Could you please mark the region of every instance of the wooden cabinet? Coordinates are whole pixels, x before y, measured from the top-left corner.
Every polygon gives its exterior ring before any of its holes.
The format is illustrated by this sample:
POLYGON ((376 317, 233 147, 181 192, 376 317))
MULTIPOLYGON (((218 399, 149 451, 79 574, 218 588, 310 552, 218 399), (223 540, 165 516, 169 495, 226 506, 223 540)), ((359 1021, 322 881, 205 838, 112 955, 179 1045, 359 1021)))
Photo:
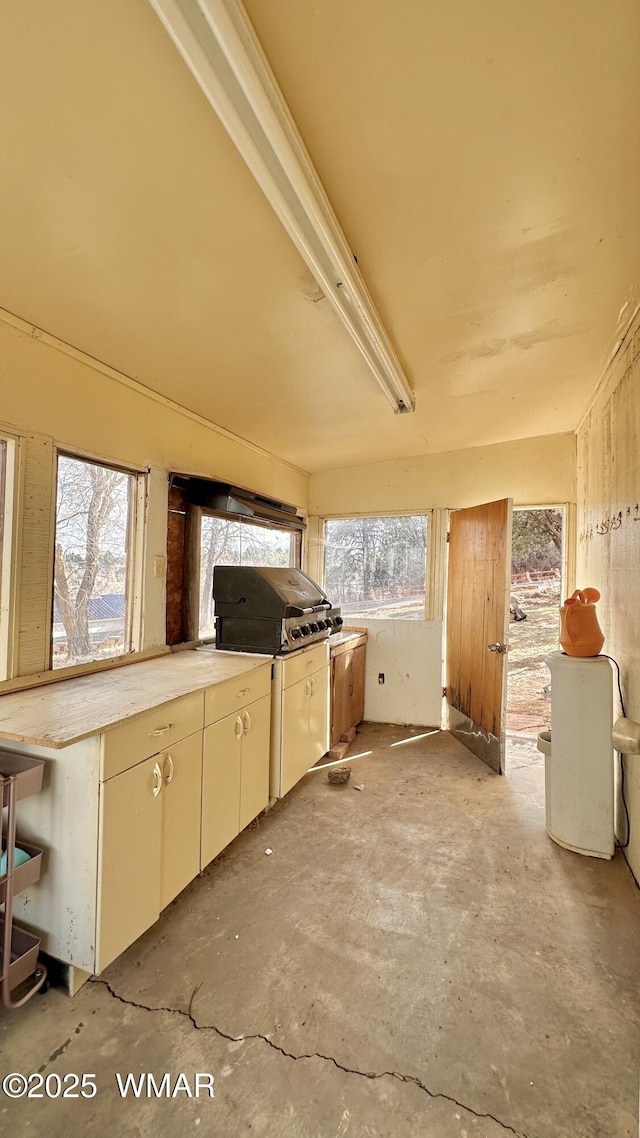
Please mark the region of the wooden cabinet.
POLYGON ((364 716, 365 671, 366 659, 366 634, 350 639, 346 638, 331 651, 331 747, 335 745, 361 722, 364 716))
POLYGON ((200 862, 202 869, 269 804, 269 758, 271 701, 270 695, 266 695, 248 706, 240 709, 205 728, 202 791, 202 828, 200 862))
POLYGON ((310 648, 306 661, 304 652, 289 660, 277 660, 274 680, 271 779, 271 793, 276 797, 283 797, 329 749, 330 682, 327 644, 310 648), (304 674, 311 666, 316 666, 311 675, 304 674), (292 674, 295 682, 290 682, 292 674))

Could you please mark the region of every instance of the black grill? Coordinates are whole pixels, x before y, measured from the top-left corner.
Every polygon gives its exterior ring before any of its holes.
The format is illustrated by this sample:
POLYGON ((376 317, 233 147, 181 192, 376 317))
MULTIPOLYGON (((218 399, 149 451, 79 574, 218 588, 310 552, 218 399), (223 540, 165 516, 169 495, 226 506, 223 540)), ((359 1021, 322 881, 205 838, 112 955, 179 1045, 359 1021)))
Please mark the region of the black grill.
POLYGON ((287 653, 325 639, 333 632, 339 630, 343 622, 339 608, 334 608, 320 587, 302 571, 294 568, 242 567, 217 565, 214 570, 213 590, 216 618, 216 645, 219 649, 270 654, 287 653))

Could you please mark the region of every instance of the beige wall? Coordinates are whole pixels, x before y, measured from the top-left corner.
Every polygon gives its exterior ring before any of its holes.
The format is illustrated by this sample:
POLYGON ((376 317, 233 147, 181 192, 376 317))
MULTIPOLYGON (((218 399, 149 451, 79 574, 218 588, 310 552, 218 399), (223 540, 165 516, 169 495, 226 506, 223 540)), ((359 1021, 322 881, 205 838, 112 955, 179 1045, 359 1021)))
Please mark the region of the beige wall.
POLYGON ((559 434, 458 451, 447 452, 328 471, 311 475, 309 490, 309 512, 321 516, 419 510, 432 507, 460 508, 504 497, 513 497, 516 505, 552 504, 575 501, 575 435, 559 434))
MULTIPOLYGON (((598 606, 601 625, 606 636, 604 651, 620 661, 627 716, 640 721, 640 508, 640 321, 638 317, 605 377, 599 394, 578 433, 578 511, 577 582, 579 586, 593 586, 600 590, 602 598, 598 606)), ((626 759, 627 795, 631 818, 631 840, 628 857, 635 876, 640 881, 640 757, 626 759)), ((619 819, 619 837, 624 838, 624 822, 619 819)))
MULTIPOLYGON (((0 677, 31 676, 49 669, 56 464, 57 447, 149 472, 139 549, 140 569, 136 584, 140 620, 133 636, 136 648, 150 648, 165 644, 165 581, 154 573, 154 555, 166 553, 167 501, 167 475, 171 470, 220 478, 307 509, 308 475, 207 422, 16 318, 0 313, 0 429, 17 436, 18 463, 16 524, 14 539, 12 584, 6 625, 7 641, 0 643, 0 677)), ((3 602, 9 590, 3 588, 3 602)))
MULTIPOLYGON (((62 447, 82 450, 112 461, 141 468, 151 466, 226 479, 305 509, 307 505, 307 474, 152 393, 141 385, 98 363, 0 311, 0 418, 3 427, 51 436, 62 447)), ((218 375, 211 382, 223 382, 218 375)))

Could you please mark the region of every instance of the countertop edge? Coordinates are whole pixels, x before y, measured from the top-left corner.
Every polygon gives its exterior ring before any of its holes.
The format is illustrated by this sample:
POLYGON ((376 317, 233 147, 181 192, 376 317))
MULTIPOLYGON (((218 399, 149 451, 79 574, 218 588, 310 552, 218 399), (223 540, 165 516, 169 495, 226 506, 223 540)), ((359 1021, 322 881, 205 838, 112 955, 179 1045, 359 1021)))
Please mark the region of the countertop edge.
MULTIPOLYGON (((243 653, 225 653, 246 662, 247 666, 231 676, 218 679, 207 677, 192 679, 186 690, 159 702, 150 701, 131 713, 118 718, 112 718, 105 722, 97 717, 89 730, 67 735, 60 731, 49 737, 42 737, 32 733, 4 730, 0 721, 0 750, 4 741, 21 743, 59 751, 97 735, 105 733, 121 724, 131 722, 145 714, 152 709, 199 692, 272 663, 272 656, 243 653)), ((23 696, 30 691, 37 692, 44 698, 46 693, 50 693, 55 684, 44 687, 29 689, 19 693, 8 693, 4 698, 8 699, 17 694, 23 696)), ((66 681, 62 676, 59 684, 70 683, 79 677, 71 677, 66 681)), ((110 671, 93 673, 96 677, 114 674, 110 671)), ((166 654, 158 658, 164 661, 172 658, 166 654)), ((144 661, 145 665, 156 661, 144 661)), ((2 696, 0 696, 0 710, 2 706, 2 696)))

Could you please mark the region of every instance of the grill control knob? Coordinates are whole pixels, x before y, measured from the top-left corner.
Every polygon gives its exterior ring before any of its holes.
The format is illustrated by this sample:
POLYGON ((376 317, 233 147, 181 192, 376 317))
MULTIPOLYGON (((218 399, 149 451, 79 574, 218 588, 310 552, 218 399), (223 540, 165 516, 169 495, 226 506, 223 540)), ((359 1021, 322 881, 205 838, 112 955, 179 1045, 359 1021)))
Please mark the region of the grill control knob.
POLYGON ((292 639, 297 639, 301 637, 302 633, 300 627, 294 627, 291 631, 291 635, 292 639))
POLYGON ((310 635, 311 631, 311 629, 309 625, 304 625, 302 626, 301 627, 301 632, 303 636, 305 636, 310 635))
POLYGON ((344 622, 342 617, 341 616, 337 616, 334 618, 334 622, 337 627, 340 627, 344 622))
POLYGON ((319 629, 319 625, 317 622, 313 622, 310 624, 310 628, 311 632, 317 632, 319 629))

